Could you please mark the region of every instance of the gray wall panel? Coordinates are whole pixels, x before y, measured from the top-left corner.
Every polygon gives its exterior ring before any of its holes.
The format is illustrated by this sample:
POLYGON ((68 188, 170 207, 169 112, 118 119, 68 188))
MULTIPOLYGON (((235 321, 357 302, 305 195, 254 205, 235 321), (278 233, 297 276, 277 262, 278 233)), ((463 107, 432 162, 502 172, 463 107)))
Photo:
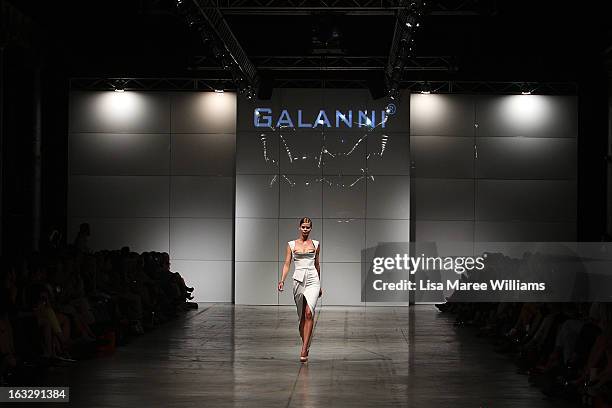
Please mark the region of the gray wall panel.
POLYGON ((544 221, 567 221, 576 219, 576 181, 530 180, 479 180, 477 184, 476 219, 484 221, 504 221, 521 220, 544 221))
POLYGON ((469 179, 465 180, 459 179, 412 179, 415 183, 415 195, 414 200, 416 220, 474 220, 474 179, 469 179))
POLYGON ((279 172, 279 140, 278 133, 265 131, 259 132, 241 132, 237 134, 236 157, 236 174, 274 174, 279 172))
POLYGON ((324 251, 324 256, 325 262, 356 262, 358 263, 362 261, 362 250, 365 244, 365 224, 363 219, 353 219, 349 220, 343 219, 325 219, 323 222, 323 228, 322 251, 324 251))
POLYGON ((235 211, 236 217, 257 217, 274 218, 278 217, 279 199, 279 179, 278 175, 238 175, 236 178, 236 209, 235 211))
POLYGON ((322 218, 322 182, 319 176, 290 175, 285 178, 281 176, 280 187, 280 204, 279 218, 300 218, 307 216, 310 218, 322 218))
POLYGON ((69 129, 71 133, 85 132, 108 133, 170 133, 170 98, 166 93, 146 92, 125 92, 121 93, 112 91, 90 92, 72 92, 70 96, 70 122, 69 129))
MULTIPOLYGON (((274 305, 278 304, 277 277, 278 262, 237 262, 235 264, 235 304, 249 304, 274 305)), ((291 285, 289 281, 287 287, 285 290, 291 291, 291 285)))
POLYGON ((361 301, 361 263, 321 263, 321 284, 323 292, 323 297, 318 299, 326 305, 363 305, 366 303, 361 301))
POLYGON ((360 175, 364 173, 366 166, 366 157, 367 139, 366 134, 342 132, 343 133, 326 134, 324 141, 324 147, 329 153, 324 152, 322 160, 322 170, 324 175, 353 174, 360 175))
POLYGON ((575 97, 550 96, 542 95, 502 95, 498 96, 482 96, 478 98, 475 107, 478 126, 477 136, 515 136, 538 137, 565 137, 576 138, 578 134, 578 115, 575 97))
POLYGON ((168 252, 168 241, 169 231, 167 218, 93 218, 91 217, 81 218, 72 217, 69 219, 68 234, 69 241, 75 238, 81 223, 88 222, 91 228, 91 236, 89 241, 89 245, 92 250, 119 249, 124 246, 129 246, 131 250, 136 252, 151 251, 168 252))
POLYGON ((235 261, 261 261, 278 262, 278 227, 279 223, 278 219, 244 218, 236 218, 235 237, 235 261))
POLYGON ((576 177, 577 167, 577 144, 576 139, 564 138, 488 137, 480 137, 475 140, 479 152, 476 162, 477 178, 535 179, 570 179, 576 177))
POLYGON ((180 260, 171 260, 171 270, 180 273, 188 286, 194 287, 193 293, 194 299, 191 301, 198 302, 232 302, 232 275, 233 261, 202 261, 180 260))
POLYGON ((444 95, 440 94, 432 95, 412 94, 410 100, 410 131, 413 136, 419 135, 444 136, 471 136, 474 132, 474 97, 461 95, 444 95))
POLYGON ((232 260, 233 223, 233 219, 170 218, 170 246, 171 256, 176 259, 191 260, 232 260))
POLYGON ((366 214, 367 218, 394 219, 408 219, 410 216, 410 176, 377 176, 373 179, 367 179, 367 207, 366 214))
POLYGON ((183 92, 172 94, 172 133, 224 133, 235 134, 236 130, 236 94, 227 92, 225 93, 203 92, 183 92))
POLYGON ((72 133, 69 137, 69 149, 70 173, 76 175, 167 175, 169 171, 170 134, 150 134, 72 133))
POLYGON ((576 222, 490 222, 478 221, 476 223, 475 242, 568 242, 575 241, 576 237, 576 222))
POLYGON ((173 174, 178 175, 201 175, 234 176, 235 134, 172 134, 172 140, 171 165, 173 174))
POLYGON ((280 174, 321 174, 320 157, 321 157, 322 141, 321 134, 316 132, 297 131, 293 132, 292 131, 278 131, 280 140, 279 151, 280 174))
POLYGON ((367 262, 370 262, 375 255, 379 244, 390 242, 397 243, 407 243, 404 247, 407 253, 409 248, 407 244, 410 240, 410 220, 380 220, 366 219, 366 230, 365 234, 366 238, 365 257, 367 262))
POLYGON ((426 136, 411 136, 411 155, 413 166, 413 174, 417 177, 464 178, 472 178, 474 173, 474 138, 470 137, 448 137, 426 136))
POLYGON ((122 218, 147 217, 168 217, 169 211, 169 178, 158 176, 71 176, 69 183, 68 213, 76 217, 99 217, 122 218))
POLYGON ((171 189, 170 200, 170 217, 176 217, 232 218, 234 215, 234 177, 187 176, 170 176, 171 189))
POLYGON ((409 145, 410 141, 408 133, 373 133, 368 135, 367 153, 367 166, 369 174, 376 175, 410 175, 410 149, 409 145))
POLYGON ((415 221, 415 230, 416 240, 421 242, 430 241, 473 241, 474 235, 474 221, 415 221))
POLYGON ((326 182, 323 183, 323 218, 365 218, 366 186, 366 181, 356 176, 351 176, 335 177, 331 176, 325 178, 326 182))

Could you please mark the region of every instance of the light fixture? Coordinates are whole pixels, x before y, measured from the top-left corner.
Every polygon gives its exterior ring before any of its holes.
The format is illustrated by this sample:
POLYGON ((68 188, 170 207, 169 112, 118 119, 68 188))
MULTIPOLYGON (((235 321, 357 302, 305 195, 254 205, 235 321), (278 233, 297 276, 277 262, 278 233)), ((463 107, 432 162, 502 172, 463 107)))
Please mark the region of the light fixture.
POLYGON ((111 85, 112 87, 115 92, 123 92, 125 91, 125 87, 127 83, 127 80, 119 79, 111 81, 111 85))
POLYGON ((532 89, 527 83, 523 83, 520 88, 521 94, 524 95, 531 95, 532 93, 532 89))
POLYGON ((220 94, 224 93, 224 90, 222 89, 215 89, 214 92, 216 93, 220 93, 220 94))
POLYGON ((431 87, 429 83, 428 82, 424 82, 421 86, 421 90, 420 93, 423 94, 431 94, 431 87))

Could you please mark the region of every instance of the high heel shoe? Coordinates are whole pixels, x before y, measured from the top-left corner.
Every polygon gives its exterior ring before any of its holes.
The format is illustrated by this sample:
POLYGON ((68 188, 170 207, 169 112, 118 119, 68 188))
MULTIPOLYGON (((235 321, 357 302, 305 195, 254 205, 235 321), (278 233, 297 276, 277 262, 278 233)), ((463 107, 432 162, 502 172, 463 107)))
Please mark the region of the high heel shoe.
POLYGON ((303 363, 308 361, 308 350, 307 350, 305 355, 300 354, 300 362, 302 362, 303 363))

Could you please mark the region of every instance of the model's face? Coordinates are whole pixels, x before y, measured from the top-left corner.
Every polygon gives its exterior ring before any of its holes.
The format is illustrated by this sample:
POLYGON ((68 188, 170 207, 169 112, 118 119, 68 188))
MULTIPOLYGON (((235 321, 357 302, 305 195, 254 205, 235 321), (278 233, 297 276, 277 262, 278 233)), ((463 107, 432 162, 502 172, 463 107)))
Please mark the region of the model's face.
POLYGON ((309 223, 305 223, 307 222, 300 224, 300 230, 303 236, 304 234, 305 236, 309 234, 312 228, 312 225, 309 223))

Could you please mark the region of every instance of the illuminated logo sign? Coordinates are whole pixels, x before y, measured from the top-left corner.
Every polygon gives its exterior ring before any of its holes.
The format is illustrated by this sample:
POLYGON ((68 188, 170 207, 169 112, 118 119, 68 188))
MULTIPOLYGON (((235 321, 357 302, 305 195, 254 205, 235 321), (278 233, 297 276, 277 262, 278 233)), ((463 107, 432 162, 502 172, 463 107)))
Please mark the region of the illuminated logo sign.
POLYGON ((318 114, 306 118, 302 109, 293 110, 283 109, 278 113, 267 107, 258 107, 254 109, 253 121, 254 127, 261 128, 349 128, 358 128, 367 127, 372 128, 380 126, 384 129, 389 116, 395 114, 396 108, 394 104, 390 104, 384 109, 379 111, 373 110, 347 110, 343 111, 337 110, 333 111, 319 110, 318 114))

